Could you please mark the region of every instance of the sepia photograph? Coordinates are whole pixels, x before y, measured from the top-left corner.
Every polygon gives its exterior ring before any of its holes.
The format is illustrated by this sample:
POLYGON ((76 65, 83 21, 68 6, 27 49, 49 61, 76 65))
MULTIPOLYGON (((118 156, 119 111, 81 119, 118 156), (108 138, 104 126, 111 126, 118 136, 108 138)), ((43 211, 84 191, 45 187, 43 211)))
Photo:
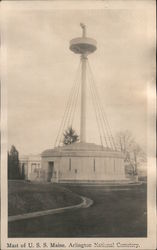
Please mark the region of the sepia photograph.
POLYGON ((2 162, 1 180, 3 193, 2 198, 2 221, 1 231, 4 236, 2 245, 4 249, 156 249, 155 194, 156 179, 155 146, 155 52, 156 48, 155 35, 155 0, 127 1, 63 1, 56 1, 2 1, 2 144, 2 162))

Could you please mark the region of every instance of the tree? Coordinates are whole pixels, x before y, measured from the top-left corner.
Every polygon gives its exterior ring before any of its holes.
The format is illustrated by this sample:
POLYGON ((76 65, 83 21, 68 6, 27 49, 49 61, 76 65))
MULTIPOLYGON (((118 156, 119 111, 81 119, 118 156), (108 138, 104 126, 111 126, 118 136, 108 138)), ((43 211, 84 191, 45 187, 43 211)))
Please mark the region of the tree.
POLYGON ((134 142, 132 146, 132 160, 134 167, 134 174, 138 174, 138 168, 140 168, 140 165, 145 162, 146 162, 146 155, 143 149, 135 142, 134 142))
POLYGON ((126 131, 117 133, 116 140, 118 147, 120 150, 121 151, 125 154, 126 158, 126 162, 129 157, 129 154, 127 153, 129 153, 132 146, 134 142, 134 137, 133 139, 131 132, 127 130, 126 131))
POLYGON ((64 132, 63 136, 64 135, 63 143, 64 145, 68 145, 74 143, 78 141, 78 137, 79 137, 73 128, 71 126, 64 132))
POLYGON ((10 151, 8 153, 8 179, 20 179, 20 174, 19 159, 19 154, 17 150, 14 145, 12 145, 10 151))
POLYGON ((135 140, 132 135, 130 131, 123 131, 125 132, 121 132, 117 133, 116 139, 117 145, 120 151, 123 152, 124 156, 124 161, 126 165, 126 169, 130 170, 129 171, 130 174, 131 172, 131 168, 133 173, 135 176, 138 172, 138 169, 143 162, 146 162, 146 155, 144 151, 139 144, 135 142, 135 140))

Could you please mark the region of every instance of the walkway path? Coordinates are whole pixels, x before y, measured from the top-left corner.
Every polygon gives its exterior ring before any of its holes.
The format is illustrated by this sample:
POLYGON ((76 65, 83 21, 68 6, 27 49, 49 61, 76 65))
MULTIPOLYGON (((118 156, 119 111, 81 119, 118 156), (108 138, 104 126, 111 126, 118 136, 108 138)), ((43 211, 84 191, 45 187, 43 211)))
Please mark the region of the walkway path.
POLYGON ((86 197, 80 196, 80 197, 82 200, 83 201, 79 204, 71 206, 69 206, 61 208, 52 209, 41 211, 34 212, 23 214, 11 216, 8 217, 8 222, 10 222, 26 219, 35 218, 40 216, 51 215, 49 214, 53 215, 52 214, 62 213, 68 210, 69 212, 69 210, 73 210, 81 208, 87 208, 93 204, 93 201, 90 199, 86 197))

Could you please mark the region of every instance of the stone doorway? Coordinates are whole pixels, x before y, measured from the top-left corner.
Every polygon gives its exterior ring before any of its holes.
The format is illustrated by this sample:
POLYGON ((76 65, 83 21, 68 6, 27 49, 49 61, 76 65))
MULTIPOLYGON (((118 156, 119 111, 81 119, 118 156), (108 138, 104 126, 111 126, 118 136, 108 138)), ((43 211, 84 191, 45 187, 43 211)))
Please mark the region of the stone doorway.
POLYGON ((54 165, 54 161, 52 161, 48 163, 48 174, 47 181, 50 182, 51 182, 51 180, 53 176, 54 165))

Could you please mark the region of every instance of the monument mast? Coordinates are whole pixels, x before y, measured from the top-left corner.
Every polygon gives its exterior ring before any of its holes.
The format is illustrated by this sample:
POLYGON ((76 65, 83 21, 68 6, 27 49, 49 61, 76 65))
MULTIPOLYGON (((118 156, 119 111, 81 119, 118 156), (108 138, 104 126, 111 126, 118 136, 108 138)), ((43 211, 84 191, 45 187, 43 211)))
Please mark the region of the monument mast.
POLYGON ((80 25, 82 29, 82 37, 73 39, 70 42, 70 50, 77 54, 81 54, 81 66, 82 64, 81 70, 82 68, 81 77, 81 107, 80 126, 80 142, 86 142, 86 71, 87 57, 88 55, 96 50, 96 42, 94 39, 86 37, 86 28, 85 24, 81 23, 80 25))
MULTIPOLYGON (((83 53, 81 56, 82 70, 81 75, 82 73, 81 82, 81 110, 80 127, 80 142, 85 142, 86 140, 86 65, 87 57, 86 53, 83 53)), ((80 24, 82 28, 82 37, 85 38, 86 36, 86 26, 84 24, 80 24)))

